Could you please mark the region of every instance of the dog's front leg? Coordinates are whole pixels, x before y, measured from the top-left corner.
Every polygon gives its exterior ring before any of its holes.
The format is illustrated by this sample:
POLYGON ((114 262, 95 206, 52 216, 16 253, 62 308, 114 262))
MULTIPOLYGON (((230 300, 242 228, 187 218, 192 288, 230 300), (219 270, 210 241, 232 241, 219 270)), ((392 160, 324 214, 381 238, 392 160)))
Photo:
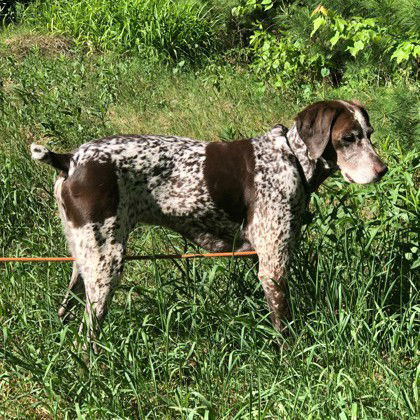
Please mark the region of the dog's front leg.
POLYGON ((288 256, 288 251, 284 250, 283 255, 274 254, 263 252, 259 252, 259 271, 258 275, 262 285, 267 303, 270 311, 270 315, 274 328, 279 331, 284 331, 284 321, 290 320, 290 312, 287 299, 288 289, 286 278, 286 272, 288 256))
POLYGON ((254 248, 258 255, 259 263, 259 267, 258 276, 263 288, 274 328, 282 332, 285 328, 285 321, 290 319, 290 311, 288 303, 288 296, 287 273, 290 257, 298 235, 299 229, 299 218, 287 217, 287 213, 281 217, 277 217, 277 213, 273 210, 269 211, 263 208, 264 212, 255 212, 254 222, 251 228, 254 248))

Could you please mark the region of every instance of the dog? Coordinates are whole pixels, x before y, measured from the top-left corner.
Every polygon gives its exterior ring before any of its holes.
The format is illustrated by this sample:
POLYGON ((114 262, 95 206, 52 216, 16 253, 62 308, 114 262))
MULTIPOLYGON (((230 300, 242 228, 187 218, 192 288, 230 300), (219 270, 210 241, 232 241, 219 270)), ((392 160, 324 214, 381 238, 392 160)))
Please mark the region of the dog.
POLYGON ((49 164, 61 171, 55 183, 55 195, 71 253, 75 259, 69 289, 59 309, 59 316, 64 319, 75 303, 75 297, 85 294, 89 328, 86 333, 91 340, 96 338, 123 270, 127 239, 130 231, 139 223, 160 225, 171 229, 211 252, 256 250, 258 257, 258 275, 263 287, 273 326, 280 331, 284 328, 284 320, 291 319, 286 297, 287 285, 285 275, 292 250, 296 243, 310 196, 329 175, 339 168, 345 180, 351 183, 366 184, 380 180, 387 171, 387 167, 374 150, 370 138, 373 131, 367 111, 356 101, 333 100, 314 103, 298 113, 290 130, 279 124, 261 137, 229 142, 204 142, 182 137, 146 135, 118 135, 87 142, 71 153, 57 154, 40 145, 31 144, 32 158, 49 164))

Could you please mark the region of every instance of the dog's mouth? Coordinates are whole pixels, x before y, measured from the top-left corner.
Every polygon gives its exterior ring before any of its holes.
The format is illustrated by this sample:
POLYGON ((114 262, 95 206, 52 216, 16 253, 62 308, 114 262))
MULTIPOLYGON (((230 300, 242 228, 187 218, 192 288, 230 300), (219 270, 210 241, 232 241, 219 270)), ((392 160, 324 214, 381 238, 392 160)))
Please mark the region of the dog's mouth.
POLYGON ((344 172, 343 174, 345 179, 349 182, 351 183, 355 183, 355 182, 351 176, 347 173, 344 172))
POLYGON ((339 168, 342 175, 345 180, 350 183, 356 183, 352 177, 346 172, 343 170, 338 166, 338 168, 339 168))

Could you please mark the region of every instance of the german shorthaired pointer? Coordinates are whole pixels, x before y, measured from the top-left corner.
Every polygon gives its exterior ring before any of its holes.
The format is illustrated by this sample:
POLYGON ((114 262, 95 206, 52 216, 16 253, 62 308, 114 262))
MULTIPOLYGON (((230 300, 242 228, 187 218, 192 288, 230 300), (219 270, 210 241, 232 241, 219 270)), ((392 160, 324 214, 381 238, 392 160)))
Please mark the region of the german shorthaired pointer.
POLYGON ((98 332, 122 272, 128 234, 138 222, 159 225, 170 228, 204 248, 213 251, 238 251, 255 249, 259 259, 259 278, 263 287, 274 327, 281 331, 283 319, 288 317, 285 274, 290 255, 299 233, 310 195, 334 170, 339 169, 346 181, 362 184, 378 181, 388 170, 375 152, 370 141, 372 130, 366 110, 357 102, 336 100, 313 103, 298 114, 290 131, 280 125, 258 138, 228 142, 203 142, 181 137, 145 135, 119 135, 88 142, 69 154, 56 154, 42 146, 33 144, 31 148, 33 158, 48 163, 61 171, 55 184, 55 194, 68 243, 75 261, 68 292, 59 310, 62 319, 74 304, 74 295, 86 294, 86 311, 90 320, 89 335, 93 339, 98 332))

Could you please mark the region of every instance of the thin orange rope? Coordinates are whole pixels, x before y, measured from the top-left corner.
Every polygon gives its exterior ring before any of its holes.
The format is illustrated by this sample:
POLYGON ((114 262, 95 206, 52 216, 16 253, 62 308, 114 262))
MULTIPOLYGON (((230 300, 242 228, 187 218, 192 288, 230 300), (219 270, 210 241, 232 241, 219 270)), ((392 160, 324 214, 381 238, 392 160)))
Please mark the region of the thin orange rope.
MULTIPOLYGON (((170 259, 181 259, 204 258, 229 257, 245 257, 254 255, 258 254, 254 251, 244 251, 242 252, 229 252, 215 253, 193 254, 168 254, 170 255, 162 254, 152 255, 130 256, 126 256, 125 261, 140 260, 170 259)), ((71 257, 0 257, 0 263, 3 262, 68 262, 75 261, 75 258, 71 257)))

